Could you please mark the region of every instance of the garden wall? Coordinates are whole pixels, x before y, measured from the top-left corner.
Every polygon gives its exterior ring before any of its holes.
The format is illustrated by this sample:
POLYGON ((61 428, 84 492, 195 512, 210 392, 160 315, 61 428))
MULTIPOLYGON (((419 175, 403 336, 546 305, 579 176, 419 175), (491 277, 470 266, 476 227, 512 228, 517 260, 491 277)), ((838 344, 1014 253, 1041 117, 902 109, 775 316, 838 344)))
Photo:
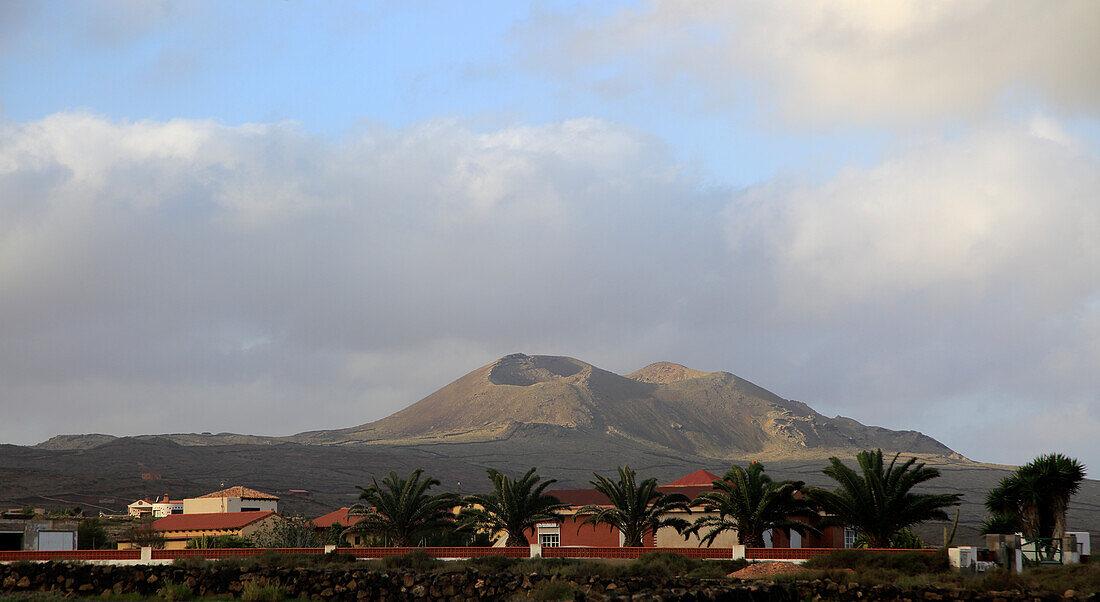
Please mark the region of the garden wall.
MULTIPOLYGON (((133 565, 119 566, 53 562, 0 564, 0 594, 39 592, 83 596, 137 594, 152 597, 167 583, 186 585, 192 595, 240 595, 251 583, 279 586, 287 597, 347 601, 370 600, 441 600, 458 601, 511 598, 548 589, 552 578, 538 574, 518 575, 466 568, 438 572, 384 571, 349 568, 244 567, 218 563, 201 567, 133 565)), ((891 586, 864 587, 839 585, 826 581, 792 583, 740 582, 724 579, 689 579, 576 577, 567 581, 557 577, 556 587, 577 592, 583 597, 613 600, 647 599, 652 600, 740 601, 853 600, 868 602, 911 600, 967 600, 991 602, 1062 600, 1061 595, 959 591, 926 587, 904 589, 891 586)))

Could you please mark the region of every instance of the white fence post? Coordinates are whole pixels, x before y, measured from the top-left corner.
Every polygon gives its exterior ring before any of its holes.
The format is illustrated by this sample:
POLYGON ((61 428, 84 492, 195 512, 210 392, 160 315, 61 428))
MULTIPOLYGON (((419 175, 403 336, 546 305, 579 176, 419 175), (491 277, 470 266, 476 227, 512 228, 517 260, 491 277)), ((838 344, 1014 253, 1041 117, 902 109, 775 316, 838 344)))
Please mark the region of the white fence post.
POLYGON ((746 558, 746 545, 733 545, 732 548, 732 559, 737 560, 742 560, 746 558))

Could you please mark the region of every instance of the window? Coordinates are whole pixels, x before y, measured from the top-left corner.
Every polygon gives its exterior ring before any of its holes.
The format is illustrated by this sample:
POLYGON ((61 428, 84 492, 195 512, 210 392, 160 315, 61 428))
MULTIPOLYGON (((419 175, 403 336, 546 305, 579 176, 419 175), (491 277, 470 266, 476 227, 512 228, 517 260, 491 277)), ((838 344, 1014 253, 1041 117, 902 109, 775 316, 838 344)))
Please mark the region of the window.
POLYGON ((560 547, 560 533, 540 533, 539 538, 539 545, 542 547, 560 547))
POLYGON ((844 533, 844 548, 854 548, 857 537, 857 531, 851 528, 845 528, 844 533))
POLYGON ((260 511, 260 507, 242 507, 240 512, 251 512, 260 511))

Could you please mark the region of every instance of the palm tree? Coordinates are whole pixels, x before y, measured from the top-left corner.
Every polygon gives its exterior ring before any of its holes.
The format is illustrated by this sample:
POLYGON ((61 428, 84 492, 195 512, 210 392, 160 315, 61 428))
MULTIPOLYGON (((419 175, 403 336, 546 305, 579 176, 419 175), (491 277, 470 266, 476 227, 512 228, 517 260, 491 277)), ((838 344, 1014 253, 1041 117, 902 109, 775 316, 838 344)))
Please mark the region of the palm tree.
POLYGON ((1001 529, 1012 526, 1012 520, 1026 537, 1060 538, 1064 533, 1066 525, 1066 513, 1070 500, 1079 490, 1085 475, 1085 467, 1076 460, 1061 454, 1046 454, 1038 457, 1018 469, 1011 475, 1002 479, 998 486, 987 494, 986 508, 1002 518, 1001 529))
POLYGON ((764 471, 764 466, 757 462, 751 462, 747 470, 733 464, 722 480, 713 481, 714 490, 702 493, 693 502, 694 506, 703 506, 704 511, 718 514, 697 518, 690 530, 694 535, 705 529, 710 529, 701 541, 709 547, 720 534, 728 530, 736 531, 739 543, 751 547, 764 547, 764 531, 776 528, 788 528, 804 534, 808 531, 817 533, 817 529, 802 521, 791 520, 792 516, 813 514, 813 508, 809 503, 795 495, 805 484, 801 481, 773 481, 764 471))
POLYGON ((439 480, 432 478, 421 479, 423 470, 418 468, 406 479, 402 479, 393 471, 379 483, 372 476, 372 484, 367 487, 358 487, 361 491, 360 498, 363 502, 352 506, 347 513, 349 517, 364 517, 346 532, 364 532, 383 536, 397 547, 406 547, 423 535, 435 530, 449 528, 454 525, 454 509, 459 503, 458 497, 450 493, 431 495, 428 490, 440 484, 439 480))
POLYGON ((944 508, 960 504, 961 494, 918 494, 911 491, 915 486, 940 476, 939 470, 916 463, 915 457, 900 465, 896 465, 900 454, 895 455, 888 467, 884 467, 883 453, 881 449, 875 451, 866 450, 856 454, 862 476, 835 457, 830 458, 830 465, 822 471, 841 485, 835 492, 817 488, 805 491, 807 498, 833 516, 832 522, 851 527, 873 547, 881 548, 890 547, 891 537, 903 529, 928 520, 949 520, 944 508))
POLYGON ((620 531, 623 536, 625 547, 642 547, 645 535, 656 532, 662 527, 672 527, 682 534, 691 524, 683 518, 666 516, 671 512, 678 511, 690 512, 690 499, 679 493, 667 494, 657 490, 657 480, 653 477, 636 484, 636 472, 627 466, 622 466, 618 468, 619 480, 614 482, 594 472, 595 480, 590 483, 610 500, 611 506, 587 505, 578 509, 577 514, 588 515, 578 528, 587 524, 606 524, 620 531))
POLYGON ((533 467, 520 478, 513 480, 492 469, 488 469, 487 473, 495 488, 491 493, 468 496, 465 500, 466 506, 458 517, 465 527, 494 533, 503 531, 507 534, 506 546, 512 547, 529 545, 524 532, 533 530, 538 522, 557 519, 556 511, 568 507, 555 497, 544 493, 545 489, 557 481, 553 479, 541 481, 533 467))

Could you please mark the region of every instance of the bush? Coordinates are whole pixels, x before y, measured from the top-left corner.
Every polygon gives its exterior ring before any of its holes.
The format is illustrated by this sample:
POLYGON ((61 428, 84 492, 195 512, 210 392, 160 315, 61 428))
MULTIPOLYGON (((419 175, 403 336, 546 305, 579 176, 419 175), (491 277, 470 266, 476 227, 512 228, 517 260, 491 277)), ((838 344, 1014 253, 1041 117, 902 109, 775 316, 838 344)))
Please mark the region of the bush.
POLYGON ((252 541, 246 538, 235 535, 228 534, 217 536, 204 536, 193 538, 187 541, 186 549, 233 548, 249 548, 253 547, 252 541))
POLYGON ((244 585, 241 594, 241 600, 253 602, 279 602, 285 598, 285 590, 275 585, 256 581, 252 581, 244 585))
POLYGON ((859 572, 871 569, 890 570, 906 575, 915 575, 947 572, 950 568, 946 552, 941 550, 933 554, 917 552, 887 553, 866 552, 855 550, 839 550, 830 554, 812 557, 803 566, 813 569, 852 569, 859 572))
POLYGON ((385 557, 382 561, 383 566, 388 569, 408 569, 422 571, 433 569, 442 565, 443 561, 439 560, 428 554, 426 550, 422 548, 418 548, 408 553, 403 555, 385 557))
POLYGON ((578 589, 570 583, 563 581, 547 581, 535 587, 530 591, 529 598, 536 600, 573 600, 577 597, 578 589))
POLYGON ((192 596, 191 588, 184 584, 177 584, 169 581, 164 584, 157 593, 158 597, 162 599, 174 601, 189 600, 192 596))
POLYGON ((519 563, 519 559, 502 556, 488 556, 469 559, 466 563, 470 566, 481 570, 485 570, 495 572, 506 572, 519 563))

